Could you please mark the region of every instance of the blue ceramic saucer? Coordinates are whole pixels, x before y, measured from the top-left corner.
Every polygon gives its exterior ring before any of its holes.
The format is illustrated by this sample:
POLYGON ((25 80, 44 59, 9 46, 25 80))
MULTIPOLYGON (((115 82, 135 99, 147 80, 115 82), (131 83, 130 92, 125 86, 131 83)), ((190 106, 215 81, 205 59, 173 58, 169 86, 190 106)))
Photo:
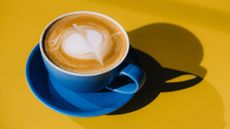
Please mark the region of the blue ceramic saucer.
POLYGON ((50 108, 60 113, 65 114, 71 116, 85 117, 89 117, 98 116, 110 113, 116 110, 126 104, 134 95, 135 94, 123 94, 106 90, 92 93, 80 93, 76 96, 75 100, 80 100, 79 102, 79 106, 75 104, 76 105, 73 105, 68 102, 59 95, 52 87, 53 86, 49 86, 48 75, 47 71, 43 63, 43 62, 38 44, 32 51, 27 61, 26 70, 26 77, 30 88, 36 97, 44 104, 50 108), (84 109, 80 107, 81 103, 81 101, 87 102, 88 103, 93 106, 84 109))

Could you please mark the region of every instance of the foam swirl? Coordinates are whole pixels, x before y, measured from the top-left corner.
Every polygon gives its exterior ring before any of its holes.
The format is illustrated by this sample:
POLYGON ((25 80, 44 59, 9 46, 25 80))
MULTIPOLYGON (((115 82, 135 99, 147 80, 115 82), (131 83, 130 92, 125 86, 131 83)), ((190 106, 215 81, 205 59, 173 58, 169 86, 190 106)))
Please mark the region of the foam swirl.
POLYGON ((53 45, 57 46, 52 49, 56 49, 60 47, 64 50, 65 53, 74 58, 79 59, 88 60, 93 59, 97 61, 102 65, 103 65, 103 58, 107 53, 110 49, 111 45, 111 40, 109 34, 106 30, 100 29, 97 28, 92 26, 82 25, 72 24, 72 27, 68 28, 52 40, 50 41, 52 45, 53 45))

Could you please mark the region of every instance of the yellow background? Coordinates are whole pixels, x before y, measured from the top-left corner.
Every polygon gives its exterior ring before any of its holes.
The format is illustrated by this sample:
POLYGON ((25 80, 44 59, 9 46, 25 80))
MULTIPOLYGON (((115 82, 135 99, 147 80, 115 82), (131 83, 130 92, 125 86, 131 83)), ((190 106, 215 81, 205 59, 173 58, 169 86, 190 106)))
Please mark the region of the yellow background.
MULTIPOLYGON (((230 129, 230 44, 230 1, 226 0, 172 0, 168 1, 164 0, 159 1, 149 0, 54 0, 0 0, 0 78, 1 82, 0 91, 0 129, 230 129), (206 69, 207 73, 202 82, 190 88, 173 92, 162 93, 152 102, 148 105, 134 112, 121 115, 106 115, 94 118, 76 118, 63 115, 51 110, 38 101, 29 89, 25 77, 25 64, 28 56, 31 50, 39 40, 40 35, 43 28, 50 20, 62 14, 79 10, 88 10, 102 12, 114 18, 123 25, 126 30, 132 34, 134 30, 150 24, 154 26, 160 23, 164 23, 181 27, 190 32, 199 40, 203 52, 202 59, 199 65, 206 69)), ((171 57, 167 51, 163 51, 156 55, 157 48, 151 48, 151 44, 145 44, 146 40, 143 38, 144 43, 137 42, 132 45, 139 49, 145 51, 165 67, 169 67, 174 69, 185 70, 199 74, 200 71, 188 65, 193 62, 193 58, 187 57, 187 68, 176 59, 166 59, 167 56, 171 57)), ((171 45, 172 49, 177 49, 177 43, 171 45)), ((176 53, 177 57, 184 53, 176 53)), ((164 37, 167 39, 170 34, 164 37)), ((142 41, 141 36, 138 41, 142 41)), ((194 55, 196 55, 196 50, 194 50, 194 55)))

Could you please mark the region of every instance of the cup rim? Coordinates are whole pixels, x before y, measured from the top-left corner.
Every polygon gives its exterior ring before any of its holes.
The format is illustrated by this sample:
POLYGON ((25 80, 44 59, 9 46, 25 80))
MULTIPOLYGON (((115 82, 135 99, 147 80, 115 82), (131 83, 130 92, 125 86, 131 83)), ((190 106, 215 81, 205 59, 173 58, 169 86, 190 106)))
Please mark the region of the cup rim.
POLYGON ((43 30, 41 35, 40 38, 39 46, 41 53, 41 54, 46 61, 54 68, 57 70, 70 75, 83 76, 87 77, 88 76, 95 76, 103 74, 112 70, 119 66, 125 59, 127 56, 129 51, 130 45, 130 43, 127 32, 125 30, 117 21, 109 16, 106 15, 98 12, 90 11, 74 11, 76 12, 71 12, 63 14, 55 18, 48 23, 43 30), (116 25, 117 25, 124 35, 126 40, 127 46, 126 51, 124 55, 120 61, 116 64, 111 67, 105 71, 94 73, 79 73, 66 70, 58 66, 49 59, 46 54, 43 47, 43 40, 46 32, 52 24, 58 20, 59 20, 65 17, 70 15, 74 15, 75 14, 92 14, 104 17, 105 18, 112 22, 116 25))

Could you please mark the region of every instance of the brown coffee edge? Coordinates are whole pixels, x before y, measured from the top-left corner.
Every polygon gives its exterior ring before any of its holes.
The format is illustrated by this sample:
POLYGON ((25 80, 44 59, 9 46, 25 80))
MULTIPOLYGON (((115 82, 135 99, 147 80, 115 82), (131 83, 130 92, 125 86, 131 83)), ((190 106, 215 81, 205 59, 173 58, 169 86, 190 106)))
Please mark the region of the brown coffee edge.
MULTIPOLYGON (((128 43, 123 43, 127 41, 125 35, 120 28, 111 21, 107 19, 102 17, 96 16, 99 21, 96 22, 97 26, 100 22, 100 25, 104 24, 103 25, 110 30, 110 34, 117 33, 118 30, 121 34, 113 37, 114 38, 119 38, 114 40, 116 41, 112 44, 112 48, 116 48, 113 51, 104 56, 103 60, 105 60, 104 64, 106 64, 102 67, 96 60, 89 60, 73 59, 65 60, 65 59, 70 57, 71 58, 70 56, 63 52, 62 55, 66 56, 65 57, 64 60, 59 58, 52 53, 47 49, 51 46, 49 46, 48 42, 53 35, 57 35, 59 33, 65 28, 66 28, 71 24, 76 23, 75 19, 74 18, 81 17, 81 15, 77 15, 76 17, 69 19, 74 21, 67 24, 64 23, 68 22, 63 19, 63 18, 59 20, 50 27, 45 37, 46 37, 44 41, 45 51, 46 54, 51 61, 53 63, 59 67, 65 70, 76 73, 83 74, 95 73, 102 72, 106 71, 114 66, 120 62, 125 55, 127 47, 128 47, 128 43), (79 63, 78 65, 80 64, 79 62, 88 64, 93 67, 79 68, 75 67, 75 65, 71 66, 66 64, 66 61, 70 61, 72 60, 75 62, 73 64, 79 63), (102 18, 104 22, 101 22, 101 20, 102 18), (111 57, 112 53, 114 55, 111 57), (62 25, 65 24, 64 26, 62 25), (123 45, 124 47, 121 46, 123 45), (116 51, 121 51, 119 52, 116 51)), ((93 17, 89 16, 90 17, 92 18, 93 17)))

